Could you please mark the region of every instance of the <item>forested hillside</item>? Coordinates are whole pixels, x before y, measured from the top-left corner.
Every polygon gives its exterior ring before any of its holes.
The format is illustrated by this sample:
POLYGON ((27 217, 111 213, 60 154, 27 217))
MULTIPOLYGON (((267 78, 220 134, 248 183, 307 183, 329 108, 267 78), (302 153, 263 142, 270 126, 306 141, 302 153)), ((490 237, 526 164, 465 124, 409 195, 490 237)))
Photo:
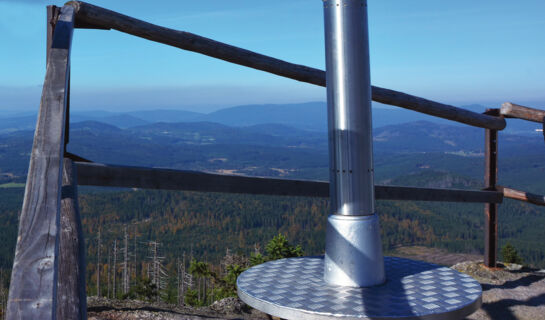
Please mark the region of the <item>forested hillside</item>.
MULTIPOLYGON (((324 247, 324 228, 328 212, 328 201, 323 199, 98 188, 81 187, 79 200, 86 239, 88 288, 90 294, 96 293, 97 270, 101 270, 101 292, 106 295, 115 278, 116 288, 122 288, 126 247, 131 286, 137 288, 137 280, 147 279, 155 263, 160 263, 165 273, 164 292, 171 292, 182 265, 187 269, 208 261, 210 270, 225 273, 225 254, 247 262, 252 253, 264 252, 266 243, 281 232, 291 243, 299 244, 307 255, 322 254, 324 247), (101 234, 100 267, 97 269, 99 229, 101 234)), ((279 124, 261 124, 244 127, 233 127, 211 122, 181 123, 155 123, 122 128, 95 121, 86 121, 71 125, 69 151, 99 162, 141 166, 164 167, 234 174, 327 180, 327 138, 324 132, 307 131, 279 124)), ((420 121, 374 129, 375 183, 382 184, 444 188, 481 189, 484 167, 482 130, 467 127, 449 126, 420 121)), ((381 220, 383 246, 386 252, 399 246, 420 245, 443 248, 458 252, 479 253, 483 252, 483 204, 378 201, 377 210, 381 220)), ((0 251, 1 280, 5 289, 11 266, 17 234, 17 215, 21 207, 23 188, 32 141, 32 131, 12 131, 0 135, 0 223, 4 228, 0 238, 3 244, 0 251)), ((537 193, 545 193, 545 147, 541 136, 518 136, 501 133, 500 138, 499 161, 499 178, 501 184, 537 193)), ((509 240, 527 263, 545 268, 545 250, 541 244, 544 238, 545 209, 528 204, 506 200, 500 205, 499 224, 500 247, 509 240)))
MULTIPOLYGON (((263 253, 266 242, 279 233, 285 234, 291 243, 299 243, 307 255, 323 254, 325 224, 328 211, 328 202, 324 199, 260 196, 141 190, 100 192, 83 190, 80 196, 80 205, 87 248, 88 291, 96 294, 96 284, 98 251, 98 231, 101 230, 101 263, 103 290, 106 295, 106 282, 109 267, 113 269, 114 257, 114 240, 117 249, 116 280, 120 289, 122 282, 125 232, 127 231, 129 263, 132 284, 134 277, 146 278, 152 261, 151 245, 157 241, 163 266, 170 282, 175 281, 177 274, 176 262, 185 258, 188 267, 192 256, 199 261, 205 261, 219 271, 221 260, 227 251, 248 257, 256 251, 263 253)), ((420 245, 444 248, 456 252, 480 253, 483 249, 483 206, 476 204, 378 201, 377 208, 381 221, 383 247, 386 252, 402 245, 420 245)), ((545 217, 537 207, 506 200, 500 207, 500 247, 508 240, 517 248, 526 263, 545 267, 545 255, 541 246, 545 217)), ((22 196, 22 188, 0 189, 3 211, 0 222, 4 227, 1 238, 4 244, 1 254, 3 268, 10 269, 16 236, 16 218, 22 196)), ((444 177, 444 185, 464 187, 473 183, 453 177, 444 177)), ((406 181, 416 177, 401 178, 406 181)), ((429 179, 421 175, 418 179, 429 179)))

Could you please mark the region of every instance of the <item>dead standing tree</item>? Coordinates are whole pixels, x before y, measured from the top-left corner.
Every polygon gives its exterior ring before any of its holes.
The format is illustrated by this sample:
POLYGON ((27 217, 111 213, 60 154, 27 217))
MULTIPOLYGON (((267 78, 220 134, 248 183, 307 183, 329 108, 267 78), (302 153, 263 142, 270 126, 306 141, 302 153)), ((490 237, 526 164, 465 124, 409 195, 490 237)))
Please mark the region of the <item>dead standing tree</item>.
POLYGON ((123 277, 122 281, 123 287, 123 294, 127 294, 129 291, 129 267, 128 263, 129 259, 128 244, 128 236, 127 227, 125 227, 124 232, 124 247, 123 252, 124 256, 123 265, 123 277))
POLYGON ((116 283, 117 263, 117 256, 118 252, 117 245, 117 240, 114 240, 113 257, 113 266, 112 271, 113 275, 112 288, 112 294, 114 299, 118 298, 117 297, 116 293, 116 283))
POLYGON ((148 269, 148 273, 152 283, 156 286, 158 294, 156 299, 159 301, 161 294, 166 287, 166 280, 168 276, 165 268, 163 264, 164 257, 159 255, 158 248, 161 244, 156 241, 149 241, 148 243, 150 252, 150 256, 148 257, 151 261, 151 265, 148 269))
POLYGON ((97 296, 99 297, 101 296, 100 285, 101 262, 101 231, 99 227, 98 233, 98 237, 97 242, 98 240, 97 251, 97 281, 96 285, 97 291, 97 296))
POLYGON ((108 254, 107 273, 107 297, 110 298, 112 297, 110 296, 111 290, 111 248, 108 248, 108 254))

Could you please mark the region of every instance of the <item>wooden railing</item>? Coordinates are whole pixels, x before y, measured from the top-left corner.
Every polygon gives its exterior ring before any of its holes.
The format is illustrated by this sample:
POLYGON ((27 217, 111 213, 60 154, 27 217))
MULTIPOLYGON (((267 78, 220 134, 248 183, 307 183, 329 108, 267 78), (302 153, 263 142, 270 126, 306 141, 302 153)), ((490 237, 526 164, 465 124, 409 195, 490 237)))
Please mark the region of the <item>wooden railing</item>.
MULTIPOLYGON (((70 72, 70 54, 73 28, 113 29, 182 49, 196 52, 237 64, 325 87, 325 71, 284 61, 186 32, 161 27, 83 2, 73 1, 60 8, 49 5, 47 12, 47 68, 34 140, 20 221, 7 309, 7 319, 85 319, 86 312, 84 244, 77 202, 77 184, 124 187, 298 196, 329 197, 329 186, 327 182, 232 176, 190 171, 129 167, 98 164, 67 152, 69 120, 70 72)), ((372 86, 372 100, 379 102, 482 128, 486 130, 485 147, 485 190, 434 189, 393 186, 375 186, 376 199, 469 202, 485 203, 486 222, 485 243, 485 265, 495 266, 497 235, 497 205, 506 197, 545 206, 544 197, 497 186, 497 131, 506 128, 504 117, 513 117, 543 123, 545 111, 520 106, 510 103, 482 114, 388 89, 372 86)))

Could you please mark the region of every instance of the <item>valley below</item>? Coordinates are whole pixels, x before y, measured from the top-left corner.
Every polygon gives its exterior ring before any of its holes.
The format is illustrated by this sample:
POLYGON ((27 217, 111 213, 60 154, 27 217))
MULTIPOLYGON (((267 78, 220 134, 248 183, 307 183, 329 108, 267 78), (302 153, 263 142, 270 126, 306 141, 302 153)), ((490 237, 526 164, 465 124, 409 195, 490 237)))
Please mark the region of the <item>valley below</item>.
MULTIPOLYGON (((149 276, 153 242, 166 275, 160 297, 164 302, 175 303, 179 265, 189 269, 191 260, 206 263, 212 271, 225 276, 225 256, 239 257, 241 266, 257 253, 264 254, 269 240, 281 233, 293 244, 300 245, 305 255, 323 255, 326 221, 330 206, 327 199, 313 198, 84 187, 79 188, 79 205, 86 239, 88 296, 99 295, 121 299, 123 294, 120 289, 114 294, 109 287, 120 286, 122 250, 127 251, 131 287, 149 276), (98 273, 101 273, 101 287, 97 287, 98 273)), ((328 180, 328 157, 327 134, 323 128, 325 116, 309 117, 300 121, 281 122, 281 119, 298 119, 316 105, 303 104, 276 109, 270 106, 226 110, 210 116, 162 112, 95 117, 74 114, 76 121, 70 125, 68 152, 99 163, 190 170, 215 173, 293 179, 328 180), (254 116, 262 112, 269 117, 254 116)), ((375 184, 480 190, 483 186, 484 164, 484 130, 441 122, 379 110, 374 117, 389 116, 389 120, 377 120, 381 125, 373 129, 375 184)), ((480 257, 484 249, 484 210, 482 204, 399 201, 377 201, 377 212, 380 216, 383 247, 386 254, 415 255, 421 259, 448 265, 480 257), (419 256, 418 249, 427 253, 419 256)), ((3 245, 0 249, 1 290, 7 290, 17 234, 17 226, 34 132, 13 119, 0 119, 0 186, 0 223, 5 227, 0 236, 3 245)), ((543 137, 522 126, 518 130, 501 132, 499 139, 499 184, 538 194, 545 194, 545 148, 543 137)), ((545 248, 541 245, 544 237, 545 208, 505 199, 499 207, 499 249, 508 243, 514 246, 526 265, 533 268, 545 268, 545 248)), ((202 303, 213 303, 208 296, 202 303)))

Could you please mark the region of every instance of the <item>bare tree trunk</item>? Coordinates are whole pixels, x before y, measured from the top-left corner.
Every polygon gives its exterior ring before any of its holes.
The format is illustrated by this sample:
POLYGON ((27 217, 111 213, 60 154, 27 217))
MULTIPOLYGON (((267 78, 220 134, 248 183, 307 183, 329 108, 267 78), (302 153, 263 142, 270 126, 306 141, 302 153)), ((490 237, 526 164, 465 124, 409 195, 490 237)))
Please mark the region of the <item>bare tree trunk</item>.
POLYGON ((134 285, 138 284, 137 283, 138 272, 137 267, 137 228, 135 224, 134 229, 134 285))
POLYGON ((179 260, 179 258, 178 257, 176 261, 177 273, 177 305, 180 305, 180 298, 181 294, 180 289, 180 272, 181 266, 179 260))
POLYGON ((114 240, 113 259, 113 299, 115 299, 117 298, 116 293, 116 273, 117 253, 117 240, 114 240))
POLYGON ((111 282, 111 250, 112 249, 108 248, 108 255, 107 274, 107 297, 110 298, 111 298, 110 294, 111 282))
POLYGON ((124 251, 123 272, 123 294, 127 294, 129 290, 129 286, 128 259, 128 238, 127 227, 125 227, 124 236, 124 251))
POLYGON ((181 273, 182 282, 181 285, 181 305, 185 304, 185 285, 184 287, 185 281, 185 253, 184 251, 183 255, 181 267, 182 268, 181 273))
POLYGON ((97 288, 97 297, 99 297, 101 296, 100 289, 100 263, 101 259, 100 255, 101 251, 101 230, 99 227, 98 234, 98 238, 97 257, 97 282, 96 286, 97 288))
POLYGON ((159 277, 158 263, 157 248, 157 243, 155 240, 153 243, 152 241, 153 251, 153 280, 156 286, 158 293, 157 298, 156 296, 156 301, 159 301, 160 282, 159 277))

